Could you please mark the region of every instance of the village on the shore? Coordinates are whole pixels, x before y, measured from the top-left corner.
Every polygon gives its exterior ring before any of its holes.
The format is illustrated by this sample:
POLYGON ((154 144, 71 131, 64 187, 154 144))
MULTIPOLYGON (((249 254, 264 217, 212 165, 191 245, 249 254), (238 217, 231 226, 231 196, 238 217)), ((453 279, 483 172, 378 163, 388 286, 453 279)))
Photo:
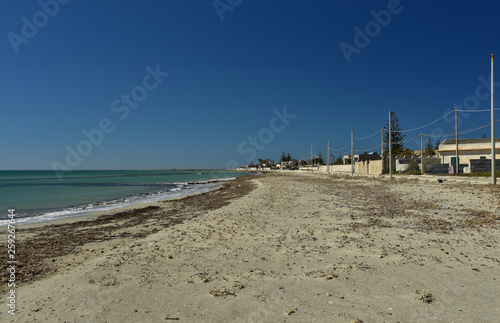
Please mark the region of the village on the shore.
MULTIPOLYGON (((478 138, 476 139, 452 139, 446 139, 441 143, 434 145, 430 143, 422 150, 413 151, 407 148, 403 149, 398 153, 393 155, 391 169, 392 173, 417 175, 424 174, 459 174, 486 175, 491 174, 491 138, 478 138), (458 171, 456 166, 457 152, 459 163, 458 171)), ((333 174, 359 174, 380 175, 389 173, 389 160, 387 151, 378 152, 374 151, 360 154, 354 154, 354 159, 348 154, 333 160, 333 158, 324 158, 320 153, 312 158, 300 159, 293 158, 288 154, 283 153, 278 161, 270 159, 259 159, 259 163, 251 163, 236 170, 243 171, 261 171, 284 170, 311 171, 333 174)), ((500 171, 500 138, 495 138, 495 169, 500 171)))

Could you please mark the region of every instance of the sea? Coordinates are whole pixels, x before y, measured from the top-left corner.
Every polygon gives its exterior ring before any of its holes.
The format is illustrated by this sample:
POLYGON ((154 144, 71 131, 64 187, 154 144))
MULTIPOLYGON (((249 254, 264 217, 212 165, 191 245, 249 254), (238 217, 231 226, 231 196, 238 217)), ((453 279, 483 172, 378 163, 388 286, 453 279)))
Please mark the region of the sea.
POLYGON ((0 171, 0 228, 8 225, 10 210, 15 209, 15 224, 30 224, 71 218, 133 205, 170 199, 208 191, 213 189, 222 181, 234 180, 239 176, 249 174, 240 172, 223 170, 85 170, 66 172, 62 175, 48 170, 36 170, 31 171, 0 171))

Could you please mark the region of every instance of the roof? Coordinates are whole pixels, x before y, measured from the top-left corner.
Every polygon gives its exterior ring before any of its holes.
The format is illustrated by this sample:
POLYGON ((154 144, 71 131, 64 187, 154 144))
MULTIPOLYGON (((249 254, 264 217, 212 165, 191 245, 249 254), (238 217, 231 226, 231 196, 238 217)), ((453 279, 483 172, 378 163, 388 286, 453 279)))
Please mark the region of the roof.
MULTIPOLYGON (((459 147, 459 151, 463 152, 466 151, 490 151, 491 149, 491 147, 475 148, 463 148, 459 147)), ((437 150, 439 153, 444 152, 454 152, 456 151, 455 147, 454 149, 441 149, 437 150)), ((495 147, 495 151, 500 151, 500 147, 495 147)))
MULTIPOLYGON (((489 138, 482 138, 478 139, 458 139, 458 144, 465 144, 484 143, 491 143, 491 139, 489 138)), ((456 139, 446 139, 439 145, 456 145, 456 139)), ((496 138, 495 141, 496 142, 500 142, 500 138, 496 138)))

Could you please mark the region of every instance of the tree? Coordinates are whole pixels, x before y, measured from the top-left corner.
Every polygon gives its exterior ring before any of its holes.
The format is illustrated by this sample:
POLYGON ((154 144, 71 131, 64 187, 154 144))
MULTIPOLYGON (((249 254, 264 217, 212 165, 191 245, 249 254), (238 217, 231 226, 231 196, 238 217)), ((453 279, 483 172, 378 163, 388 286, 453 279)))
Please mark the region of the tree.
POLYGON ((434 147, 432 141, 431 137, 430 139, 429 137, 428 141, 425 152, 426 152, 426 154, 430 156, 431 155, 435 155, 434 147))
POLYGON ((280 159, 280 160, 284 162, 288 162, 292 160, 290 153, 286 154, 284 153, 286 152, 282 152, 280 159))
POLYGON ((415 174, 420 171, 420 167, 416 159, 410 159, 410 161, 408 167, 407 172, 411 174, 415 174))
POLYGON ((441 145, 440 139, 437 139, 436 143, 434 147, 434 150, 439 150, 440 143, 441 145))
POLYGON ((407 148, 403 148, 400 152, 399 156, 405 156, 410 157, 414 155, 414 153, 411 149, 407 148))
MULTIPOLYGON (((399 123, 399 121, 394 111, 390 111, 391 128, 391 135, 392 151, 392 155, 395 156, 400 155, 403 149, 403 140, 405 136, 402 132, 402 129, 399 123)), ((386 154, 388 157, 389 135, 389 121, 386 126, 386 130, 384 133, 384 141, 386 154)))
POLYGON ((315 160, 315 163, 320 164, 325 164, 325 163, 322 156, 321 151, 320 153, 319 151, 318 156, 315 160))

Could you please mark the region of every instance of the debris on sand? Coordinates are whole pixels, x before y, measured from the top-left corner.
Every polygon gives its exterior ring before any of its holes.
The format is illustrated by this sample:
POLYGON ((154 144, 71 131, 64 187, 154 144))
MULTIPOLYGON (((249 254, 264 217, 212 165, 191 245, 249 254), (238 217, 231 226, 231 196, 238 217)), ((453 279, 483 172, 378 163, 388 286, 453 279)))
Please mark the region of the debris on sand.
POLYGON ((227 296, 231 295, 232 296, 236 296, 235 293, 235 292, 226 289, 222 289, 220 290, 213 290, 208 293, 215 297, 223 296, 227 296))

